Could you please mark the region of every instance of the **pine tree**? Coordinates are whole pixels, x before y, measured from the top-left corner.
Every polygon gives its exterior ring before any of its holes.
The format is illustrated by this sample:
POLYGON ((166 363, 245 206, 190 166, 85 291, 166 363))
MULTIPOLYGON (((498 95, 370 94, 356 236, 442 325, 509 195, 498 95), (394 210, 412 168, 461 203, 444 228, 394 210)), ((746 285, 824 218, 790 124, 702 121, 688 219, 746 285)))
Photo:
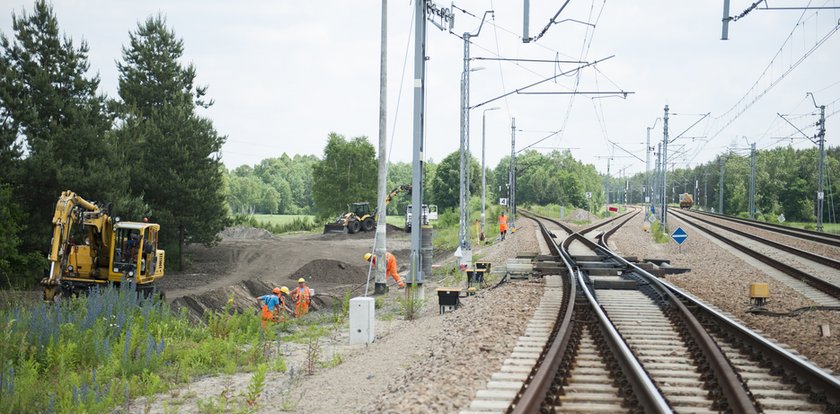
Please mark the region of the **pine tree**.
POLYGON ((106 109, 107 99, 98 93, 99 77, 88 75, 88 45, 83 41, 77 46, 69 37, 61 35, 57 19, 51 7, 44 1, 38 0, 32 13, 12 14, 13 36, 0 35, 0 116, 2 123, 0 158, 6 163, 13 162, 16 167, 3 171, 14 192, 13 198, 28 215, 25 231, 22 226, 23 249, 29 251, 45 251, 49 240, 50 222, 56 200, 61 191, 70 189, 92 200, 122 202, 127 190, 127 183, 120 174, 114 142, 109 133, 113 120, 106 109), (26 155, 20 159, 16 153, 15 143, 22 143, 26 155))
POLYGON ((207 88, 194 86, 196 71, 192 64, 184 66, 180 62, 184 53, 183 43, 167 25, 164 18, 158 15, 149 18, 139 24, 137 30, 131 33, 129 45, 123 48, 123 61, 118 63, 120 107, 124 123, 119 132, 120 140, 126 150, 137 155, 139 161, 132 166, 130 176, 132 192, 142 196, 151 209, 151 218, 161 223, 164 242, 170 245, 177 241, 178 266, 182 270, 185 244, 200 243, 210 245, 218 241, 217 234, 228 222, 228 212, 225 200, 223 177, 224 170, 219 156, 225 137, 219 135, 210 120, 197 114, 197 108, 208 108, 213 101, 203 101, 207 88))

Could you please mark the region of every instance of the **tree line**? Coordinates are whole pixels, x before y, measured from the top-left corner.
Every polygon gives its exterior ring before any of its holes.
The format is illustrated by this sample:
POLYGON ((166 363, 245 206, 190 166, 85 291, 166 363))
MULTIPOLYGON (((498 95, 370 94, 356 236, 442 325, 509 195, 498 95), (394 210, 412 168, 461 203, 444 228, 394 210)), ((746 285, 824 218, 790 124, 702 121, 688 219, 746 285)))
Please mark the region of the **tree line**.
POLYGON ((161 224, 161 240, 176 251, 174 256, 182 266, 180 253, 187 243, 213 243, 228 219, 220 151, 225 139, 200 112, 214 104, 206 95, 207 87, 195 85, 196 67, 182 63, 183 43, 160 15, 148 17, 129 33, 116 67, 119 74, 118 97, 108 97, 99 91, 100 76, 89 74, 88 45, 61 33, 56 15, 48 2, 37 0, 32 10, 12 14, 12 32, 0 34, 0 217, 0 271, 8 285, 34 280, 46 266, 44 256, 50 239, 51 219, 59 194, 68 189, 90 200, 110 203, 111 215, 134 220, 145 218, 161 224))
MULTIPOLYGON (((366 137, 346 138, 338 133, 330 133, 322 157, 296 155, 292 158, 285 154, 278 158, 269 158, 254 166, 241 166, 228 173, 228 203, 232 211, 240 213, 291 214, 313 214, 323 219, 332 217, 346 210, 347 204, 366 201, 375 207, 377 184, 377 161, 375 148, 366 137)), ((568 152, 555 151, 545 155, 536 151, 527 151, 517 157, 517 199, 520 204, 559 204, 583 208, 602 205, 604 199, 602 178, 593 165, 581 163, 568 152), (587 192, 593 193, 591 199, 586 197, 587 192)), ((437 204, 441 210, 457 208, 459 204, 459 151, 448 154, 438 163, 431 161, 424 163, 425 190, 424 201, 430 204, 437 204)), ((505 157, 493 168, 486 168, 487 195, 489 204, 498 203, 498 199, 508 197, 509 157, 505 157)), ((389 163, 387 189, 390 190, 412 182, 412 168, 408 162, 389 163)), ((470 190, 473 198, 481 195, 481 163, 473 157, 470 170, 470 190)), ((388 208, 388 214, 403 215, 410 199, 406 193, 393 198, 388 208)))
MULTIPOLYGON (((797 149, 788 146, 756 151, 756 215, 759 220, 776 221, 782 213, 788 221, 812 222, 816 220, 816 196, 818 180, 818 152, 817 148, 797 149)), ((731 215, 748 216, 750 163, 749 153, 727 153, 692 168, 678 168, 668 172, 666 189, 669 202, 678 202, 679 194, 688 193, 694 195, 694 205, 719 212, 721 167, 723 165, 723 213, 731 215)), ((826 149, 825 166, 825 188, 824 221, 837 222, 834 214, 840 207, 840 200, 837 196, 840 189, 840 146, 826 149)), ((612 200, 623 200, 625 183, 628 182, 628 202, 643 202, 644 174, 638 173, 626 179, 615 177, 611 179, 612 200)))

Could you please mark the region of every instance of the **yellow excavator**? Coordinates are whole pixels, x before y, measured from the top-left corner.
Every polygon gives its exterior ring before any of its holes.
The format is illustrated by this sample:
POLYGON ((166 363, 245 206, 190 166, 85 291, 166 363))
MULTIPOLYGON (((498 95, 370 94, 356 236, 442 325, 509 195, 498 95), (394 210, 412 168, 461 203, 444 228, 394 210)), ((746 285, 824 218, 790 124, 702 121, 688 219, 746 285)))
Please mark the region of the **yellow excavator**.
POLYGON ((64 191, 57 202, 53 219, 53 234, 48 258, 49 264, 48 274, 41 280, 45 300, 51 301, 60 296, 78 295, 87 291, 92 287, 125 282, 134 283, 139 292, 149 294, 154 291, 154 282, 164 276, 165 252, 157 249, 160 225, 147 222, 134 222, 120 221, 119 217, 113 218, 109 215, 109 208, 87 200, 70 191, 64 191))
MULTIPOLYGON (((375 229, 378 215, 376 210, 372 211, 368 202, 360 202, 348 205, 348 212, 340 214, 333 223, 329 223, 324 226, 324 234, 333 232, 354 234, 361 230, 364 231, 371 231, 375 229)), ((385 202, 386 207, 396 195, 403 193, 411 194, 411 185, 400 185, 392 190, 386 197, 385 202)))

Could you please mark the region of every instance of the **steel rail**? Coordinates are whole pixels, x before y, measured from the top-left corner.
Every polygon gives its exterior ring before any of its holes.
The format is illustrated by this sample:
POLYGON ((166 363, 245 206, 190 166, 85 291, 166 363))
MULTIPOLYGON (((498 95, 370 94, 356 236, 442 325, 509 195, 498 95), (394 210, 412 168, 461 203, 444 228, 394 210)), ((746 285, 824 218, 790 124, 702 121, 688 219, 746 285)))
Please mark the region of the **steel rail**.
POLYGON ((551 236, 550 231, 538 220, 525 213, 522 215, 533 220, 539 225, 549 249, 552 253, 561 258, 567 269, 567 277, 563 284, 565 304, 563 312, 558 315, 549 345, 544 348, 529 376, 529 380, 525 382, 506 411, 508 413, 532 413, 539 412, 546 395, 550 392, 553 381, 563 359, 566 354, 572 337, 574 321, 572 319, 576 298, 577 287, 570 263, 563 255, 559 247, 551 236))
POLYGON ((773 247, 812 261, 840 270, 840 261, 824 256, 800 249, 740 230, 735 229, 724 225, 681 210, 677 216, 683 215, 720 228, 743 237, 748 238, 773 247))
POLYGON ((628 214, 630 212, 626 212, 606 220, 594 224, 577 232, 583 235, 588 233, 596 229, 606 225, 628 214))
POLYGON ((591 291, 590 287, 586 285, 582 271, 578 267, 576 270, 578 281, 587 300, 598 321, 598 327, 621 369, 639 401, 640 405, 646 413, 669 413, 673 411, 629 347, 596 300, 591 291))
POLYGON ((779 261, 732 240, 706 227, 697 224, 696 219, 687 217, 676 213, 676 217, 696 227, 706 233, 748 255, 776 269, 817 289, 835 298, 840 298, 840 286, 831 283, 787 264, 779 261))
POLYGON ((619 229, 631 219, 637 215, 641 211, 635 208, 633 212, 621 222, 615 226, 603 233, 599 236, 600 244, 605 248, 609 249, 608 245, 608 241, 609 237, 615 233, 619 229))
POLYGON ((581 242, 594 251, 601 250, 609 257, 626 266, 630 267, 661 295, 666 298, 677 310, 684 325, 688 330, 716 377, 722 393, 729 405, 729 409, 737 413, 757 413, 754 400, 744 387, 743 382, 716 343, 702 325, 682 302, 654 276, 621 257, 607 247, 601 246, 586 238, 578 235, 581 242))
POLYGON ((814 364, 795 355, 780 346, 756 333, 742 324, 719 312, 693 296, 667 281, 661 279, 660 282, 676 295, 684 298, 698 312, 702 312, 752 348, 758 349, 757 353, 764 357, 769 357, 771 361, 779 365, 788 372, 806 383, 812 393, 819 393, 818 402, 830 404, 834 407, 834 411, 828 412, 840 412, 840 379, 828 373, 814 364))
MULTIPOLYGON (((833 405, 835 411, 840 412, 840 379, 828 373, 812 363, 797 356, 722 313, 718 311, 664 279, 658 279, 657 282, 665 287, 675 295, 685 300, 692 309, 709 317, 717 324, 724 328, 753 349, 759 349, 758 353, 770 359, 797 378, 806 382, 812 393, 820 393, 818 401, 833 405)), ((620 258, 623 261, 635 271, 639 273, 646 273, 644 270, 632 263, 620 258)))
POLYGON ((778 224, 766 223, 753 220, 738 218, 715 213, 697 211, 694 212, 722 219, 741 223, 770 231, 817 242, 834 246, 840 247, 840 235, 795 228, 778 224))

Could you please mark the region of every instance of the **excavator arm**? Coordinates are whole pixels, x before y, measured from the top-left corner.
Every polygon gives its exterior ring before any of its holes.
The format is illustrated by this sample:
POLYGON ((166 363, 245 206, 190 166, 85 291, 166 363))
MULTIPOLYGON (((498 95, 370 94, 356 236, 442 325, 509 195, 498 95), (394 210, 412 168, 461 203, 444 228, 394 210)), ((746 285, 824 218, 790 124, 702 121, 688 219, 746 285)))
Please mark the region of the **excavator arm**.
MULTIPOLYGON (((75 225, 85 222, 85 212, 95 213, 100 213, 101 209, 95 204, 90 202, 70 191, 64 191, 57 202, 53 218, 53 232, 48 259, 50 263, 48 276, 41 280, 41 284, 45 286, 45 299, 52 299, 47 297, 51 289, 53 296, 60 282, 63 270, 67 263, 69 256, 71 233, 75 225)), ((101 228, 101 222, 97 221, 96 226, 101 228)))
MULTIPOLYGON (((412 186, 407 184, 403 184, 395 188, 387 195, 385 199, 385 203, 386 207, 388 206, 394 197, 400 194, 404 193, 410 195, 412 190, 412 186)), ((378 222, 378 209, 376 209, 373 215, 378 222)))

